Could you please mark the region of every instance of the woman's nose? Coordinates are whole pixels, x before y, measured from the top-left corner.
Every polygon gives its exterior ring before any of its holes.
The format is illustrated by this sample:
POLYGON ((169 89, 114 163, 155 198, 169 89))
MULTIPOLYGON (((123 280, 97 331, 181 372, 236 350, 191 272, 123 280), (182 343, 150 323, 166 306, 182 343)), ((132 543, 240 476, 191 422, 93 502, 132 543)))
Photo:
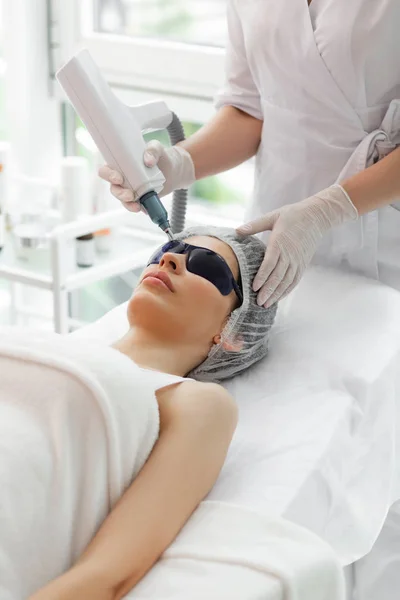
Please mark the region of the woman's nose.
POLYGON ((159 264, 160 267, 164 267, 178 273, 183 271, 186 263, 184 255, 175 254, 171 252, 167 252, 161 257, 159 264))

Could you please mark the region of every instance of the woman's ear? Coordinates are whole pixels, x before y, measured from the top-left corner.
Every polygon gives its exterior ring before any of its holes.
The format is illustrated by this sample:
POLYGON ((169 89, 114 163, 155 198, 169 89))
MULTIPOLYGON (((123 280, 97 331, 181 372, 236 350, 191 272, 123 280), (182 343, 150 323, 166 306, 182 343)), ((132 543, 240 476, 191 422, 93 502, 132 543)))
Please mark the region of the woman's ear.
MULTIPOLYGON (((244 343, 243 339, 241 337, 237 337, 233 340, 231 339, 222 341, 222 337, 221 333, 214 336, 213 340, 213 344, 220 345, 221 343, 225 351, 232 352, 238 352, 242 350, 244 343)), ((229 314, 224 321, 221 332, 224 329, 229 319, 229 314)))
POLYGON ((231 352, 238 352, 242 350, 243 346, 243 339, 239 338, 237 338, 234 340, 226 340, 222 342, 221 334, 217 334, 213 339, 213 343, 216 344, 220 344, 222 343, 222 346, 226 351, 231 352))

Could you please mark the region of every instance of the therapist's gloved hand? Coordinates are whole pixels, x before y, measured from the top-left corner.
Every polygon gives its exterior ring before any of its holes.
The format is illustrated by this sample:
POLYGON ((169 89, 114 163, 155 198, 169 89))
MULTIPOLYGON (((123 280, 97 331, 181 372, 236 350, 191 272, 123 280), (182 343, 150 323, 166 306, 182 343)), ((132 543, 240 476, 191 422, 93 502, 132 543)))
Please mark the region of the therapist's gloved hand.
MULTIPOLYGON (((144 156, 144 163, 148 168, 157 165, 162 172, 166 180, 160 196, 164 196, 177 189, 187 189, 195 180, 195 170, 193 161, 190 154, 185 149, 180 146, 164 147, 158 140, 152 140, 147 144, 144 156)), ((99 176, 111 184, 110 191, 123 205, 128 210, 134 212, 139 212, 142 208, 137 202, 131 189, 123 187, 123 178, 122 174, 106 165, 101 167, 98 172, 99 176)))
POLYGON ((358 212, 345 190, 339 185, 334 185, 311 197, 297 203, 282 207, 238 228, 237 233, 244 235, 256 234, 265 231, 271 232, 264 260, 253 282, 253 291, 259 291, 257 301, 260 306, 268 307, 287 296, 298 283, 316 251, 318 243, 328 230, 349 220, 357 220, 358 212))

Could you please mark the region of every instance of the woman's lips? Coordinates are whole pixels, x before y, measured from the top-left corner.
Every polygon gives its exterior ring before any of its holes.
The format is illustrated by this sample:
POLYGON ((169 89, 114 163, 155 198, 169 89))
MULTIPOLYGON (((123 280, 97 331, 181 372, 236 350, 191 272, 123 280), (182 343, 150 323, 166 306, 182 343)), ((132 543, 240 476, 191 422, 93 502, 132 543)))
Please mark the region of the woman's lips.
POLYGON ((161 285, 169 290, 169 291, 174 292, 174 289, 170 277, 165 272, 161 271, 156 271, 154 272, 150 272, 143 277, 142 281, 147 279, 152 280, 155 285, 161 285))

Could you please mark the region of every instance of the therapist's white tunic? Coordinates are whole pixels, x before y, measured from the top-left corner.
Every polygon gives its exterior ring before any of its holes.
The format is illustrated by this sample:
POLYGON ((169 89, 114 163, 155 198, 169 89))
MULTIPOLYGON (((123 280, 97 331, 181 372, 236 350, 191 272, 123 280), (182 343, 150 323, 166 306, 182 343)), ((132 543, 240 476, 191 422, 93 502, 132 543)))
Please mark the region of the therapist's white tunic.
MULTIPOLYGON (((254 197, 246 217, 254 218, 289 203, 297 202, 365 168, 400 144, 400 0, 312 0, 309 8, 306 0, 231 0, 228 11, 229 36, 230 40, 227 51, 227 80, 217 99, 217 106, 232 105, 264 121, 261 143, 256 161, 256 175, 254 197)), ((322 241, 315 258, 316 262, 359 272, 400 289, 400 210, 396 210, 393 205, 373 212, 353 222, 334 229, 322 241)))

